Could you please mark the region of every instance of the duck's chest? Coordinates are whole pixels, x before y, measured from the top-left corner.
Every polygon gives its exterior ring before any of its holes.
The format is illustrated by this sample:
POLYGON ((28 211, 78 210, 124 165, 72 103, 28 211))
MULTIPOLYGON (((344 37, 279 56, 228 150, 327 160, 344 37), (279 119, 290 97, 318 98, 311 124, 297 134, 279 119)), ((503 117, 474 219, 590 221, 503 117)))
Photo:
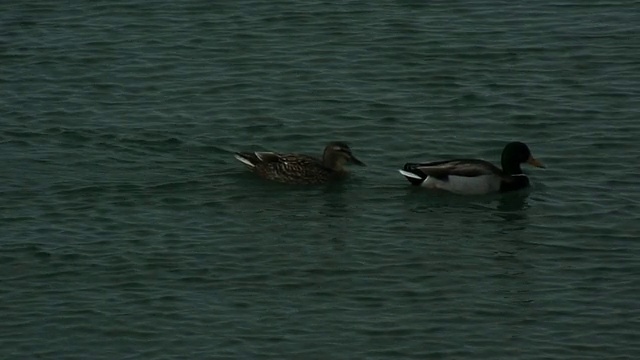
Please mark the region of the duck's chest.
POLYGON ((516 175, 511 176, 512 181, 508 182, 503 180, 500 185, 500 192, 506 192, 519 190, 528 187, 530 184, 529 177, 524 174, 520 174, 516 175))

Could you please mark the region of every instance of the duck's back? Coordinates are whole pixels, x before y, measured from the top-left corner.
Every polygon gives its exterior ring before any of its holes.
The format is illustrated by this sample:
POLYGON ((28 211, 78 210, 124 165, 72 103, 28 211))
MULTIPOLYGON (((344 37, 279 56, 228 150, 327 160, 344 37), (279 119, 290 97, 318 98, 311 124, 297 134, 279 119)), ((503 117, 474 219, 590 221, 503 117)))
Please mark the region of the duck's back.
POLYGON ((264 157, 255 163, 254 171, 260 176, 266 179, 291 184, 317 184, 324 183, 339 175, 334 171, 323 166, 319 159, 307 155, 297 154, 274 154, 268 157, 264 157))

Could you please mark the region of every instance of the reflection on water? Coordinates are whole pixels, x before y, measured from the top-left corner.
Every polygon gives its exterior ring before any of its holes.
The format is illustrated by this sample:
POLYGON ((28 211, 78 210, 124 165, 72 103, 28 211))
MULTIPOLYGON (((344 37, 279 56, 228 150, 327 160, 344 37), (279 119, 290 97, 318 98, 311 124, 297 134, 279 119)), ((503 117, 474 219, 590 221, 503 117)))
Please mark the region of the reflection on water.
POLYGON ((527 202, 529 191, 520 191, 515 193, 504 194, 499 197, 495 214, 500 217, 509 222, 527 219, 527 214, 526 210, 529 206, 527 202))
POLYGON ((453 224, 457 223, 467 229, 474 224, 479 224, 480 231, 497 231, 504 234, 525 229, 529 223, 529 197, 530 191, 521 191, 504 194, 494 194, 479 196, 467 196, 438 191, 433 191, 411 187, 404 195, 402 201, 406 203, 407 212, 403 216, 417 219, 421 222, 425 222, 425 213, 432 220, 441 219, 435 224, 440 224, 444 227, 449 227, 453 224))
POLYGON ((328 184, 323 190, 321 196, 323 200, 322 205, 319 212, 326 217, 327 224, 326 228, 326 232, 334 250, 344 250, 347 238, 351 237, 352 222, 356 220, 352 218, 356 215, 352 213, 352 207, 346 198, 347 194, 345 190, 345 184, 342 182, 328 184))
POLYGON ((453 194, 448 192, 440 191, 427 190, 420 188, 410 187, 405 195, 405 200, 409 204, 413 204, 410 208, 417 212, 421 212, 421 209, 430 208, 440 208, 463 209, 475 208, 497 210, 497 214, 504 217, 506 220, 513 219, 521 219, 526 217, 526 212, 522 212, 528 208, 527 200, 529 196, 530 191, 521 191, 504 194, 494 194, 475 196, 453 194))

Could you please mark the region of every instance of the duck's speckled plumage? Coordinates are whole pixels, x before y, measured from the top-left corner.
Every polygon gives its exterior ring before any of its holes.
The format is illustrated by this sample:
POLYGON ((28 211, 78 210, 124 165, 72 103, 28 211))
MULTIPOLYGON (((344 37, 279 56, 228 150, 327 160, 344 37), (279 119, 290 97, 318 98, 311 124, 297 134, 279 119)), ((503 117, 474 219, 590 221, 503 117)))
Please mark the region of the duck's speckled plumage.
POLYGON ((456 159, 425 163, 406 163, 400 172, 414 185, 443 190, 461 194, 482 194, 494 192, 504 192, 522 189, 530 185, 528 177, 521 171, 520 163, 528 163, 537 167, 544 167, 539 161, 533 158, 527 145, 520 142, 512 142, 506 145, 502 153, 502 170, 486 160, 474 159, 456 159))
POLYGON ((317 158, 304 154, 264 152, 246 152, 236 153, 235 157, 262 178, 278 182, 290 184, 320 184, 325 183, 343 178, 348 173, 344 167, 345 163, 349 162, 361 165, 365 165, 354 157, 348 145, 343 142, 332 142, 326 146, 322 158, 317 158))

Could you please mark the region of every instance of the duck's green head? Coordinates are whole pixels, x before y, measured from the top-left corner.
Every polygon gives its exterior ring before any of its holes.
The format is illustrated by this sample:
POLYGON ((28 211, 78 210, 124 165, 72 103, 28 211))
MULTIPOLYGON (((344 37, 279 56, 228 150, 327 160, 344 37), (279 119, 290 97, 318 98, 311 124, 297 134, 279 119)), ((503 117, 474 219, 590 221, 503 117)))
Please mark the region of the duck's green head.
POLYGON ((502 158, 501 162, 504 171, 510 174, 517 174, 521 173, 520 164, 527 163, 533 166, 541 168, 545 167, 541 162, 533 157, 529 148, 527 145, 521 142, 511 142, 506 145, 502 153, 502 158))
POLYGON ((323 161, 326 166, 337 170, 342 168, 346 163, 351 163, 362 166, 366 166, 365 164, 354 156, 349 146, 345 142, 337 141, 328 144, 325 148, 323 156, 323 161))

